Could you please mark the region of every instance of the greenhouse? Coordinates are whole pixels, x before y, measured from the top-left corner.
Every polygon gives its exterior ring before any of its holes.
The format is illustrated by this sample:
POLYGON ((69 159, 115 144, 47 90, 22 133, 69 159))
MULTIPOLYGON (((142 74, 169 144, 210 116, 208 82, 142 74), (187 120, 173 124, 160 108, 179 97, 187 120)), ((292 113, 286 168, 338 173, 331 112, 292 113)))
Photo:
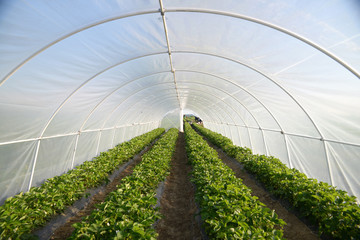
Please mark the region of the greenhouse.
MULTIPOLYGON (((192 162, 187 174, 190 188, 196 188, 196 211, 206 209, 198 199, 213 199, 201 191, 207 171, 214 175, 223 165, 210 165, 216 161, 196 158, 206 152, 212 155, 213 148, 240 162, 276 198, 289 197, 279 186, 270 185, 270 165, 277 163, 277 171, 308 180, 315 186, 303 188, 287 201, 296 205, 308 197, 321 208, 329 202, 342 204, 352 202, 341 211, 355 225, 335 231, 332 226, 343 224, 343 220, 333 223, 323 223, 314 216, 315 235, 337 239, 360 239, 360 177, 360 4, 358 0, 274 1, 248 0, 140 0, 128 1, 68 0, 40 1, 1 0, 0 8, 0 239, 17 239, 23 234, 30 234, 87 193, 80 183, 68 200, 56 200, 57 209, 45 209, 45 218, 22 232, 15 227, 6 225, 8 221, 22 222, 6 210, 7 202, 14 207, 15 201, 55 182, 45 193, 64 185, 57 180, 72 174, 93 162, 105 168, 104 156, 117 154, 116 161, 89 187, 94 188, 110 180, 106 177, 128 161, 141 153, 141 164, 137 163, 134 172, 139 176, 155 165, 159 167, 154 189, 162 182, 165 196, 169 177, 173 172, 170 168, 173 154, 177 154, 180 140, 186 161, 192 162), (311 192, 316 186, 333 191, 335 195, 311 192), (204 141, 195 134, 203 135, 210 145, 196 148, 195 144, 204 141), (271 163, 262 173, 263 165, 256 165, 267 161, 271 163), (156 158, 156 151, 162 153, 163 159, 156 158)), ((200 212, 199 238, 222 239, 232 238, 229 231, 244 239, 260 236, 282 239, 283 234, 275 230, 283 227, 281 216, 273 215, 275 223, 260 230, 237 225, 221 232, 221 227, 205 217, 212 214, 200 212)), ((125 235, 116 222, 106 222, 115 226, 108 235, 96 235, 96 240, 106 236, 117 239, 128 238, 152 238, 162 234, 159 228, 164 225, 158 212, 152 208, 148 213, 160 222, 149 230, 134 221, 130 225, 135 235, 125 235)), ((232 176, 224 186, 237 186, 239 177, 232 176)), ((124 185, 145 181, 132 178, 133 173, 124 185)), ((296 210, 302 213, 305 208, 316 209, 308 205, 302 205, 296 210)), ((119 184, 117 191, 132 192, 119 184)), ((289 187, 288 178, 279 181, 289 187)), ((312 215, 303 214, 307 220, 312 221, 312 215)), ((325 219, 336 219, 334 215, 326 215, 325 219)), ((78 224, 75 231, 85 231, 78 224)), ((229 171, 225 167, 219 176, 229 171)), ((205 180, 215 182, 219 179, 205 180)))

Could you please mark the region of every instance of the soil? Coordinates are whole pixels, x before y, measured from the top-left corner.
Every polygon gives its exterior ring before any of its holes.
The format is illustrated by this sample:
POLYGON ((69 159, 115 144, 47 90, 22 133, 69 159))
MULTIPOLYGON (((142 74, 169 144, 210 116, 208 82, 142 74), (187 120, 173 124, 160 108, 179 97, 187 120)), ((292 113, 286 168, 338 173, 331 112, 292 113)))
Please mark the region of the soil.
POLYGON ((165 188, 160 203, 160 211, 163 217, 157 224, 156 229, 159 234, 158 239, 162 240, 177 239, 204 239, 206 238, 200 227, 200 222, 194 216, 199 212, 194 199, 195 187, 190 181, 190 176, 191 168, 186 155, 184 133, 180 132, 178 139, 174 156, 172 160, 170 173, 165 182, 165 188))
POLYGON ((258 197, 261 202, 265 204, 269 208, 275 210, 276 214, 288 224, 283 227, 284 234, 284 238, 291 240, 317 240, 322 239, 314 232, 292 212, 281 204, 281 202, 265 190, 263 186, 258 182, 256 180, 254 176, 246 172, 241 164, 233 158, 232 158, 227 155, 220 149, 214 145, 212 143, 208 142, 210 146, 217 150, 219 157, 226 165, 232 169, 237 177, 242 179, 244 184, 252 190, 252 195, 258 197))

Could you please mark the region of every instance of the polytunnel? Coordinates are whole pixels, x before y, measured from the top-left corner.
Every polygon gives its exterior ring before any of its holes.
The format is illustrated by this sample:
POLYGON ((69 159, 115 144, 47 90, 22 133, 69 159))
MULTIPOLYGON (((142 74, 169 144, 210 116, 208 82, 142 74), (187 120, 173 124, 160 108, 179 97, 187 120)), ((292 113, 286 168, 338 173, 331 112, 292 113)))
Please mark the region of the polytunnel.
POLYGON ((176 127, 182 130, 182 113, 193 113, 202 119, 205 127, 229 137, 236 145, 250 147, 254 153, 276 156, 289 167, 298 169, 309 177, 329 183, 360 198, 359 174, 360 170, 360 4, 357 0, 275 1, 246 0, 240 1, 153 0, 115 1, 82 0, 78 1, 31 1, 3 0, 0 6, 0 204, 9 197, 39 185, 46 179, 63 173, 119 143, 158 127, 176 127))

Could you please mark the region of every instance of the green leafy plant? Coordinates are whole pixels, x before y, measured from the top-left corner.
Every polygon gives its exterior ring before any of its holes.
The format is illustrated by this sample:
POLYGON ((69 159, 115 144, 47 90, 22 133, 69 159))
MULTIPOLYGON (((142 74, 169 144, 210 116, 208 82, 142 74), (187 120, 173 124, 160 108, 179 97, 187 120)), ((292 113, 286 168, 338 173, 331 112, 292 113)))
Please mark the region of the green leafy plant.
POLYGON ((70 205, 83 196, 88 188, 95 187, 108 180, 108 176, 118 165, 123 163, 135 155, 161 135, 166 130, 162 129, 157 129, 134 138, 129 141, 120 144, 106 152, 103 152, 97 157, 91 161, 87 161, 73 169, 62 175, 51 178, 46 181, 39 187, 32 187, 29 192, 19 194, 6 200, 4 204, 0 208, 0 239, 17 239, 30 234, 36 227, 44 225, 52 216, 63 211, 70 205))
POLYGON ((131 175, 122 179, 118 189, 110 194, 104 202, 98 205, 96 210, 80 222, 73 225, 75 229, 70 239, 156 239, 157 234, 151 226, 160 218, 160 214, 155 206, 157 201, 155 197, 157 188, 160 182, 164 180, 169 173, 170 169, 170 164, 175 148, 178 133, 178 129, 170 129, 147 153, 143 155, 141 163, 136 166, 131 175))
POLYGON ((360 239, 360 208, 354 196, 349 196, 346 191, 339 190, 328 184, 308 177, 296 169, 290 169, 277 158, 260 155, 253 155, 250 149, 234 146, 230 139, 203 127, 194 124, 194 127, 210 141, 243 164, 246 170, 256 175, 256 178, 263 183, 266 188, 276 196, 286 200, 305 217, 319 227, 319 233, 325 237, 329 237, 337 239, 360 239))
POLYGON ((200 213, 204 223, 204 227, 206 232, 210 238, 223 239, 283 239, 283 235, 282 226, 286 223, 281 219, 279 219, 276 213, 268 208, 255 197, 251 195, 251 190, 244 185, 241 179, 235 177, 234 173, 218 158, 217 152, 213 149, 192 129, 188 123, 185 123, 185 133, 187 154, 193 166, 193 176, 192 180, 196 186, 196 200, 200 206, 200 213))

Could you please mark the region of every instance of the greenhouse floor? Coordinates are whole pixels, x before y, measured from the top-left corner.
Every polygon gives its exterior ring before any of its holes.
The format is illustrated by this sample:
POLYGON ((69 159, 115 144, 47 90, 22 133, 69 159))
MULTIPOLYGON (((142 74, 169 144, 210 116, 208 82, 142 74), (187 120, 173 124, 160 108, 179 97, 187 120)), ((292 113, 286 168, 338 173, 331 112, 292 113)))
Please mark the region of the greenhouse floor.
POLYGON ((165 189, 161 201, 161 207, 160 211, 164 218, 160 220, 156 228, 159 235, 158 239, 168 240, 169 239, 203 239, 205 238, 200 229, 200 222, 195 220, 194 216, 198 210, 194 200, 195 186, 190 181, 191 166, 188 162, 185 150, 185 144, 184 133, 179 133, 178 139, 171 167, 171 171, 165 182, 165 189))
MULTIPOLYGON (((194 199, 195 187, 190 181, 191 166, 188 161, 186 154, 185 145, 184 133, 179 133, 179 136, 171 166, 170 174, 167 178, 164 184, 164 188, 160 202, 160 209, 161 213, 164 217, 156 223, 155 227, 159 235, 158 239, 207 239, 206 235, 201 228, 201 221, 199 216, 194 217, 199 211, 194 199)), ((280 201, 272 196, 258 183, 254 177, 245 171, 239 162, 228 156, 220 149, 208 142, 210 146, 217 150, 219 156, 227 166, 229 166, 235 173, 237 177, 243 179, 243 183, 251 189, 253 194, 270 209, 274 209, 278 216, 288 224, 284 226, 284 237, 287 239, 304 239, 309 240, 316 239, 320 239, 313 230, 312 230, 291 211, 286 207, 286 203, 280 201)), ((70 236, 74 229, 71 225, 80 221, 82 217, 89 215, 95 209, 95 205, 103 201, 110 192, 116 190, 116 186, 120 183, 121 179, 131 174, 134 168, 141 160, 142 154, 149 150, 152 146, 149 146, 128 163, 123 165, 123 169, 119 173, 108 185, 102 187, 102 189, 90 199, 88 203, 67 219, 65 223, 55 229, 54 224, 45 226, 42 232, 52 230, 50 239, 64 239, 70 236)), ((38 236, 42 239, 49 239, 38 230, 38 236)), ((58 221, 57 225, 60 225, 58 221)))

